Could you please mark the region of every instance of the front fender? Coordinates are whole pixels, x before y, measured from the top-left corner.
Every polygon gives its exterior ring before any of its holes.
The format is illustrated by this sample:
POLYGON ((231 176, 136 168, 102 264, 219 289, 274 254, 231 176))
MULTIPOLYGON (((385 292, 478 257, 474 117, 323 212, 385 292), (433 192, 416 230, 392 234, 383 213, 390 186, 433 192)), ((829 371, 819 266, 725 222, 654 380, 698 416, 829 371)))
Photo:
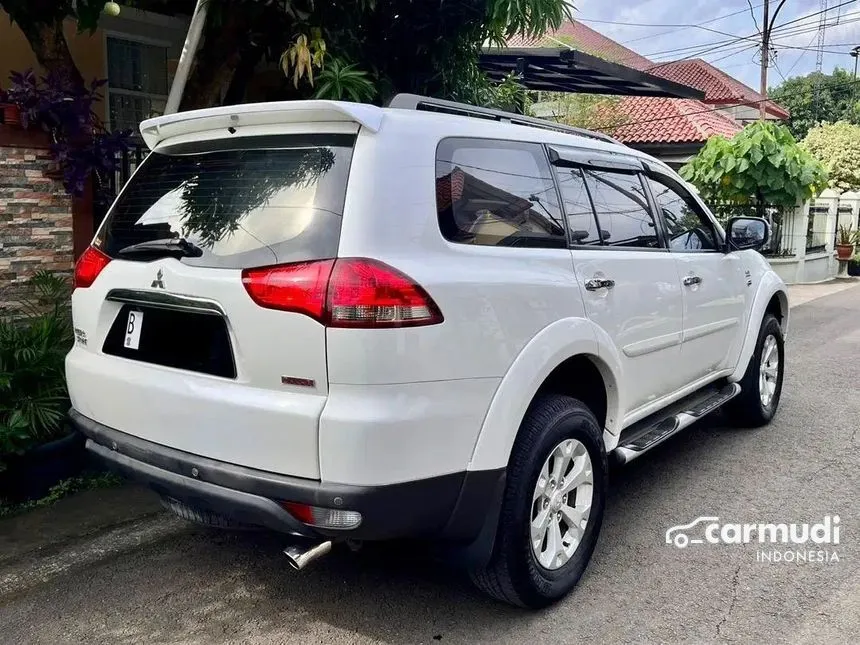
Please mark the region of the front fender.
POLYGON ((754 298, 747 324, 744 340, 734 372, 727 378, 731 382, 736 382, 742 379, 755 348, 760 327, 768 305, 775 294, 778 294, 782 320, 781 325, 783 334, 787 339, 789 318, 789 306, 786 286, 776 273, 769 271, 763 274, 754 298))
POLYGON ((590 321, 583 318, 569 318, 552 323, 536 334, 522 350, 508 369, 494 395, 475 445, 469 467, 470 470, 490 470, 507 466, 512 446, 526 410, 543 382, 556 367, 569 358, 580 355, 588 356, 599 370, 607 386, 607 414, 606 431, 613 435, 617 434, 622 417, 620 413, 618 387, 621 371, 620 360, 607 335, 590 321))

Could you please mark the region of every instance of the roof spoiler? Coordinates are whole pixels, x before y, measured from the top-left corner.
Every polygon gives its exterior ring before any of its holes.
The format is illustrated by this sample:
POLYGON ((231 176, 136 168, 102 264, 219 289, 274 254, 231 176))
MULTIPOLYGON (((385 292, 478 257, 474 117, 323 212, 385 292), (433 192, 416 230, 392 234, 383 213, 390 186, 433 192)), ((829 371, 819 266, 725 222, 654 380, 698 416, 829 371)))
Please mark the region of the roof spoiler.
POLYGON ((380 129, 384 112, 378 106, 356 103, 319 100, 287 101, 225 106, 176 113, 153 118, 143 121, 140 126, 141 135, 149 148, 153 149, 164 140, 177 135, 222 129, 238 128, 245 126, 274 125, 288 123, 329 122, 354 122, 375 133, 380 129))

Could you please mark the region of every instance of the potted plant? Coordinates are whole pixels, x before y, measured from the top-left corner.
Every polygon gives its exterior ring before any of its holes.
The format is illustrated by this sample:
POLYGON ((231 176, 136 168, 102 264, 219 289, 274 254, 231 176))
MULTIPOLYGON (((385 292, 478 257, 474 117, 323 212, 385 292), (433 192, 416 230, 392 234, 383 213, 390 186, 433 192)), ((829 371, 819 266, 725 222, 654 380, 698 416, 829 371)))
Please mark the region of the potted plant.
POLYGON ((15 502, 40 497, 59 481, 78 474, 86 461, 82 438, 71 431, 65 419, 70 405, 64 377, 64 359, 74 340, 69 304, 70 287, 66 277, 40 271, 27 284, 29 292, 17 303, 0 310, 0 498, 15 502))
POLYGON ((20 110, 17 105, 6 101, 4 97, 0 97, 0 111, 2 111, 2 122, 6 125, 12 127, 21 127, 20 114, 20 110))
POLYGON ((857 233, 852 226, 843 224, 838 227, 838 233, 836 247, 837 259, 845 261, 850 260, 854 255, 855 245, 858 237, 857 233))

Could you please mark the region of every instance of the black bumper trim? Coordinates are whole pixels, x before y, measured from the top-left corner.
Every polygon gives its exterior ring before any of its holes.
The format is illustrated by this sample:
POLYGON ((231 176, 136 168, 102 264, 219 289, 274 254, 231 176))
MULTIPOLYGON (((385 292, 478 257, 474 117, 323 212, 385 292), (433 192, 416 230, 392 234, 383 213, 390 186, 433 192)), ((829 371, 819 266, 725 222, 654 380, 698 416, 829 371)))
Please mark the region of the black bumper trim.
POLYGON ((356 539, 379 540, 405 537, 446 539, 461 542, 474 540, 492 512, 499 481, 504 479, 504 469, 461 472, 420 480, 380 486, 354 486, 281 475, 227 463, 178 450, 135 437, 98 423, 73 409, 70 413, 71 424, 89 439, 87 448, 113 468, 146 484, 161 494, 244 523, 257 524, 279 531, 302 534, 311 537, 348 537, 356 539), (274 500, 292 501, 324 507, 359 511, 362 515, 361 526, 349 531, 312 529, 297 521, 274 500))

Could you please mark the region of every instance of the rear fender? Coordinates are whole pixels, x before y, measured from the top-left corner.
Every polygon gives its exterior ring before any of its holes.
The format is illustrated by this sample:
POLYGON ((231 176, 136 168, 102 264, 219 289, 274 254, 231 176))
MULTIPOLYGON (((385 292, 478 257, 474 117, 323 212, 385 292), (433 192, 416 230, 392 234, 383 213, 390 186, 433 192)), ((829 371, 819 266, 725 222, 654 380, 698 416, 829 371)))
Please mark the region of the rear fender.
POLYGON ((543 382, 558 365, 572 357, 582 355, 589 357, 600 372, 607 387, 607 415, 604 439, 607 449, 614 447, 622 418, 618 388, 621 372, 619 357, 608 336, 591 322, 583 318, 569 318, 551 323, 531 339, 513 362, 495 392, 474 448, 468 470, 487 470, 506 467, 515 438, 527 409, 543 382))

